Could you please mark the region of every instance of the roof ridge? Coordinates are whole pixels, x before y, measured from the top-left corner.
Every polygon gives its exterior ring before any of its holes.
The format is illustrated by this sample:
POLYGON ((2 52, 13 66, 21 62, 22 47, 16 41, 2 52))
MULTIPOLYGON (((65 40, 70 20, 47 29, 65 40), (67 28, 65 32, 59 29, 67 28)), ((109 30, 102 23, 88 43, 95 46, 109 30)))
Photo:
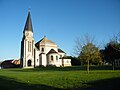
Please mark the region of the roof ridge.
POLYGON ((47 43, 56 44, 56 43, 52 41, 47 38, 46 37, 45 35, 41 40, 40 40, 35 44, 40 43, 47 43))

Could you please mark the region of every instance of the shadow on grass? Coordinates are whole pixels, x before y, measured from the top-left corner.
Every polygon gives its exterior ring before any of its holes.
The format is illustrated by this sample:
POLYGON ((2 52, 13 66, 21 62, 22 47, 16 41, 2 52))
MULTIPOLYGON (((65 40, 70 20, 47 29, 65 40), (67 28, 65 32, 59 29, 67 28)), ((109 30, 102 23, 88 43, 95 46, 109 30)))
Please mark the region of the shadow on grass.
POLYGON ((25 83, 21 83, 12 78, 8 78, 6 77, 0 76, 0 90, 61 90, 61 89, 49 86, 45 85, 37 84, 31 84, 25 83))
POLYGON ((99 80, 92 82, 84 83, 82 84, 87 84, 85 85, 89 86, 91 87, 83 88, 79 88, 75 90, 120 90, 120 77, 118 78, 111 78, 107 79, 99 80))
MULTIPOLYGON (((19 82, 12 78, 8 78, 6 77, 0 76, 0 90, 63 90, 63 89, 52 87, 54 86, 50 86, 39 84, 35 84, 23 83, 19 82)), ((81 83, 84 85, 82 86, 88 86, 83 88, 79 87, 81 88, 75 88, 77 89, 73 88, 69 88, 69 86, 67 90, 120 90, 120 85, 119 87, 120 79, 120 78, 108 78, 110 79, 105 79, 92 82, 85 83, 81 83)))

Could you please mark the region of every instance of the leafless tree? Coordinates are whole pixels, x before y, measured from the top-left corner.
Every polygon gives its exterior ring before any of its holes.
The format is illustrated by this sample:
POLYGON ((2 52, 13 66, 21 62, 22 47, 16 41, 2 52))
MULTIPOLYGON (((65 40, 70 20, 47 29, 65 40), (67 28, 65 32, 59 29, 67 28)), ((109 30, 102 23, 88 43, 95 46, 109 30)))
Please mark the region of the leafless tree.
POLYGON ((85 33, 83 37, 77 37, 75 40, 75 45, 73 49, 73 55, 75 56, 79 56, 83 47, 84 46, 90 43, 94 43, 94 38, 87 33, 86 35, 85 33))

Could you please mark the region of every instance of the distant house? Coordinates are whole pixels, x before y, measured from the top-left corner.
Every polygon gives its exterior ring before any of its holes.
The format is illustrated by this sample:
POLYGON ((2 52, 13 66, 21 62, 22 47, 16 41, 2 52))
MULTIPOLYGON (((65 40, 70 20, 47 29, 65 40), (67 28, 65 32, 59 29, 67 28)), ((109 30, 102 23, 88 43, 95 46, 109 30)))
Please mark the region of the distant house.
POLYGON ((12 63, 16 65, 20 65, 20 60, 13 60, 12 63))
POLYGON ((1 63, 3 62, 0 62, 0 70, 1 68, 1 63))
POLYGON ((12 59, 14 60, 6 60, 1 63, 1 68, 16 68, 20 67, 20 60, 16 60, 12 59))
POLYGON ((71 57, 69 56, 63 56, 65 57, 60 57, 60 60, 62 60, 62 64, 63 68, 65 66, 71 66, 71 57))
POLYGON ((0 62, 0 66, 1 68, 1 63, 3 62, 0 62))

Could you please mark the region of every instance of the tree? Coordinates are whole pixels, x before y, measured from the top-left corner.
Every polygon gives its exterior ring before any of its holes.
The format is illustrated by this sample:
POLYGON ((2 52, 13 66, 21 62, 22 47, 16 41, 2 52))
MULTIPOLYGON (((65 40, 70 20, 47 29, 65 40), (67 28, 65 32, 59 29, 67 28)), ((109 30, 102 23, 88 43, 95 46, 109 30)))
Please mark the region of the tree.
POLYGON ((100 56, 99 49, 96 47, 95 47, 94 43, 93 45, 94 38, 91 37, 87 34, 85 35, 84 36, 82 39, 78 38, 76 39, 75 44, 76 44, 74 48, 74 52, 73 53, 80 59, 81 63, 86 64, 87 64, 87 70, 89 74, 89 64, 97 63, 101 62, 101 58, 100 56))
POLYGON ((113 71, 115 68, 115 61, 116 59, 120 59, 120 32, 119 34, 115 36, 114 34, 113 38, 109 41, 111 42, 107 43, 107 44, 105 47, 103 55, 104 53, 104 59, 108 62, 112 64, 113 71))
POLYGON ((116 42, 111 42, 113 41, 109 42, 105 48, 104 53, 104 59, 108 62, 112 64, 113 71, 115 68, 115 61, 116 59, 120 59, 120 44, 116 42))
POLYGON ((87 71, 89 74, 89 68, 90 64, 94 64, 92 63, 97 64, 101 64, 102 63, 102 59, 100 55, 99 49, 96 47, 94 47, 96 46, 91 43, 89 43, 83 47, 81 53, 79 57, 81 57, 79 58, 85 62, 83 63, 87 63, 87 71))

